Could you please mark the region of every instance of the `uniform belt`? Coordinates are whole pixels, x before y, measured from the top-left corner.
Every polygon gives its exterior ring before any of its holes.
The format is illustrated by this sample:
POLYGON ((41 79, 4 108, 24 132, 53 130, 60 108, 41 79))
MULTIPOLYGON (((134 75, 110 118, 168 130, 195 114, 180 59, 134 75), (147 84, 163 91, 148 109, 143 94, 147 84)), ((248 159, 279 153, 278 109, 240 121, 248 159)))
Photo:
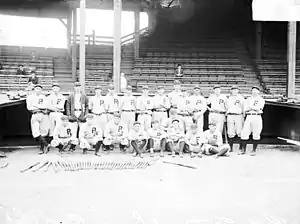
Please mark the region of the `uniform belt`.
POLYGON ((58 136, 60 137, 59 138, 64 139, 71 138, 69 136, 65 137, 58 136))
POLYGON ((261 113, 246 113, 246 115, 261 115, 261 113))
POLYGON ((74 109, 74 111, 81 111, 81 109, 74 109))
POLYGON ((240 113, 229 113, 226 115, 243 115, 240 113))
POLYGON ((95 115, 99 116, 105 114, 105 112, 100 113, 99 114, 97 113, 92 113, 95 115))
POLYGON ((124 112, 135 112, 135 110, 121 110, 124 112))
POLYGON ((211 111, 211 113, 224 114, 225 114, 225 112, 217 111, 211 111))
POLYGON ((164 109, 154 109, 155 112, 166 112, 168 110, 164 109))
POLYGON ((117 111, 113 111, 115 112, 107 112, 107 114, 114 114, 119 112, 117 111))
POLYGON ((177 109, 179 108, 176 106, 172 106, 172 108, 177 109))
POLYGON ((47 112, 45 111, 33 111, 32 114, 39 114, 40 113, 45 114, 47 112))
POLYGON ((147 114, 148 115, 152 114, 151 113, 151 111, 141 111, 143 112, 138 112, 138 114, 143 115, 147 114))
POLYGON ((182 113, 179 112, 178 115, 183 116, 192 116, 190 114, 182 113))

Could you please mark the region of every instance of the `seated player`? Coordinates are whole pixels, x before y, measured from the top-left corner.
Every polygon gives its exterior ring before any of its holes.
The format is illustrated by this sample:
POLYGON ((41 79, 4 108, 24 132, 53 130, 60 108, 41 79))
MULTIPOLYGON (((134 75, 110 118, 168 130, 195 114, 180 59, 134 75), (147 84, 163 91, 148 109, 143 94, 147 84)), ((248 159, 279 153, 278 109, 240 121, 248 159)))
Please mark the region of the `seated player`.
POLYGON ((179 120, 179 125, 183 132, 184 130, 184 125, 180 118, 179 118, 177 110, 173 108, 172 107, 169 111, 169 118, 165 119, 162 123, 162 125, 165 131, 167 131, 172 125, 173 120, 179 120))
POLYGON ((174 121, 173 119, 172 126, 168 129, 167 134, 167 149, 172 152, 172 156, 175 157, 177 152, 179 155, 182 159, 183 157, 183 149, 185 144, 184 139, 184 131, 180 128, 178 119, 175 119, 174 121))
POLYGON ((216 155, 216 159, 217 158, 220 156, 224 156, 230 150, 230 146, 227 144, 223 144, 223 141, 221 132, 217 129, 216 124, 213 120, 209 124, 209 130, 204 131, 203 134, 203 141, 202 152, 207 155, 216 155))
POLYGON ((190 131, 186 134, 185 139, 185 143, 187 147, 191 154, 191 158, 194 158, 196 155, 201 158, 202 157, 201 152, 201 148, 203 144, 202 141, 203 141, 201 136, 202 135, 198 133, 198 128, 196 124, 192 124, 190 127, 190 131))
POLYGON ((83 150, 83 154, 86 154, 87 150, 94 148, 95 148, 95 154, 96 156, 100 156, 99 150, 102 145, 103 141, 103 133, 101 128, 99 124, 94 122, 94 117, 91 113, 86 116, 86 123, 83 124, 80 130, 79 135, 79 141, 80 141, 79 145, 83 150))
POLYGON ((120 147, 120 150, 124 152, 126 151, 126 146, 128 146, 128 141, 127 137, 128 133, 128 129, 126 125, 125 124, 121 122, 120 115, 119 113, 115 113, 114 116, 113 120, 108 123, 105 129, 104 134, 104 138, 105 138, 103 142, 105 152, 106 151, 111 151, 116 147, 120 147))
POLYGON ((128 139, 130 142, 131 146, 132 146, 135 153, 134 152, 134 156, 138 156, 143 159, 142 152, 144 152, 147 145, 147 135, 144 129, 145 128, 141 128, 141 123, 139 122, 134 122, 133 127, 129 132, 128 139))
POLYGON ((70 151, 73 151, 78 143, 78 140, 75 133, 72 133, 70 125, 68 121, 68 116, 63 115, 61 118, 61 122, 55 127, 53 135, 53 139, 51 142, 51 146, 53 147, 57 147, 59 150, 59 152, 63 152, 64 151, 70 146, 70 151))
POLYGON ((148 138, 149 138, 148 142, 150 150, 150 156, 153 157, 155 151, 160 151, 160 156, 163 157, 164 157, 164 152, 166 145, 166 132, 161 128, 159 120, 154 120, 152 123, 152 128, 148 130, 148 138))

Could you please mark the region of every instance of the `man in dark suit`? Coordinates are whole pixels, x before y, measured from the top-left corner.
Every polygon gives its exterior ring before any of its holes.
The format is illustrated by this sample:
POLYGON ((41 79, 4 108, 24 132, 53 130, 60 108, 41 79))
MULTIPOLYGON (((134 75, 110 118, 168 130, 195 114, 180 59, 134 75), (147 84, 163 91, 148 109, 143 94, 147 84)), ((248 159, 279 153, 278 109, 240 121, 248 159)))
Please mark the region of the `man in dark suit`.
POLYGON ((26 75, 25 68, 24 70, 24 65, 20 64, 18 69, 17 70, 16 76, 17 75, 26 75))
MULTIPOLYGON (((82 124, 86 122, 86 116, 88 113, 88 99, 86 95, 84 93, 81 88, 81 84, 78 82, 76 82, 74 88, 74 92, 69 95, 66 102, 66 113, 69 119, 72 134, 75 133, 75 136, 78 137, 78 129, 82 124)), ((73 151, 76 149, 73 147, 69 150, 73 151)))

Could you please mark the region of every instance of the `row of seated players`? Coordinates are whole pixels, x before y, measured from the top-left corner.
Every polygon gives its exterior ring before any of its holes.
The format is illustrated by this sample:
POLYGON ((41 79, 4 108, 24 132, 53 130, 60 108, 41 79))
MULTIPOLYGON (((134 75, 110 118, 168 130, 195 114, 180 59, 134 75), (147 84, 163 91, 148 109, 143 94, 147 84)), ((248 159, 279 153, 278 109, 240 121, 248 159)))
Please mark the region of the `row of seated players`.
MULTIPOLYGON (((206 100, 201 94, 199 86, 195 86, 193 96, 186 91, 182 91, 180 83, 175 80, 174 87, 174 91, 165 96, 163 87, 158 86, 158 93, 153 97, 149 96, 148 87, 144 85, 142 96, 136 97, 132 95, 132 89, 129 85, 124 96, 120 97, 114 92, 113 86, 109 86, 109 91, 107 95, 103 95, 102 89, 98 86, 95 89, 96 95, 89 98, 81 91, 80 83, 75 83, 74 92, 69 95, 67 99, 60 93, 59 84, 53 83, 53 93, 46 97, 41 93, 42 85, 36 85, 34 89, 27 98, 27 108, 32 113, 31 122, 31 126, 33 137, 37 139, 41 144, 42 148, 50 143, 42 139, 48 136, 52 138, 55 127, 60 123, 63 113, 66 112, 73 133, 78 133, 78 129, 86 122, 86 117, 88 113, 92 113, 94 122, 98 124, 104 133, 106 126, 112 119, 115 112, 120 113, 122 123, 128 128, 127 132, 131 130, 136 119, 142 127, 146 131, 151 128, 151 122, 156 120, 167 128, 172 122, 174 118, 178 120, 184 133, 189 131, 191 124, 197 124, 198 133, 203 132, 203 115, 206 110, 209 110, 209 121, 215 121, 217 130, 222 133, 225 120, 227 120, 227 127, 230 147, 232 148, 233 144, 233 140, 235 136, 245 141, 239 141, 242 152, 245 152, 246 147, 245 143, 251 133, 255 141, 259 141, 262 128, 262 116, 264 105, 264 99, 260 96, 258 87, 252 87, 252 96, 245 100, 243 96, 238 93, 238 86, 232 86, 231 89, 232 94, 229 98, 221 93, 221 87, 217 85, 213 87, 214 93, 206 100), (170 116, 168 119, 168 112, 170 108, 170 116)), ((257 143, 253 146, 257 147, 257 143)))
MULTIPOLYGON (((131 147, 134 152, 134 156, 138 156, 142 158, 142 153, 146 152, 150 152, 150 156, 153 157, 155 152, 159 151, 162 158, 165 150, 170 152, 174 158, 178 153, 180 157, 183 157, 183 152, 188 152, 193 157, 197 156, 202 158, 202 154, 220 156, 224 155, 230 150, 230 146, 227 144, 223 144, 221 132, 217 131, 215 122, 210 122, 209 126, 209 130, 199 133, 196 124, 192 124, 190 130, 185 134, 181 127, 179 125, 179 119, 173 119, 170 127, 166 130, 160 126, 158 119, 152 122, 152 127, 147 132, 141 127, 141 123, 137 121, 133 123, 133 127, 128 133, 128 129, 125 124, 121 122, 120 114, 116 112, 113 116, 113 120, 107 125, 103 133, 101 127, 95 122, 93 114, 87 114, 86 119, 86 123, 82 125, 79 131, 79 136, 77 139, 76 134, 72 133, 72 130, 68 121, 68 117, 64 115, 61 118, 62 122, 55 128, 53 139, 51 142, 51 147, 57 147, 60 153, 71 148, 74 150, 77 144, 82 149, 84 154, 89 150, 95 150, 95 155, 100 156, 101 147, 105 151, 112 151, 116 145, 124 152, 131 147)), ((48 149, 45 153, 49 152, 49 147, 48 149)))

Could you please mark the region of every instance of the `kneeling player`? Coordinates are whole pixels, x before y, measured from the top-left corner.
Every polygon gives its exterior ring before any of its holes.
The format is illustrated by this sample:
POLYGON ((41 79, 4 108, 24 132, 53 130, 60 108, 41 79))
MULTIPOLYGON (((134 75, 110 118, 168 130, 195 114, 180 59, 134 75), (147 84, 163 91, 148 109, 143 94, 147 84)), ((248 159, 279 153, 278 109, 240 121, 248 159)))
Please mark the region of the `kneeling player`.
POLYGON ((139 122, 134 122, 133 127, 134 128, 130 130, 128 137, 129 141, 135 152, 134 156, 138 156, 142 158, 143 158, 142 153, 143 152, 144 152, 147 145, 147 135, 144 129, 145 128, 141 128, 141 123, 139 122))
POLYGON ((172 126, 168 129, 167 134, 167 149, 171 151, 172 152, 172 156, 175 157, 176 153, 179 153, 179 155, 182 159, 183 157, 183 149, 185 144, 184 139, 184 133, 182 129, 180 128, 178 119, 176 119, 172 121, 172 126))
POLYGON ((203 153, 207 155, 216 155, 216 157, 222 156, 226 154, 230 149, 230 146, 227 144, 223 144, 222 134, 221 133, 216 127, 216 123, 212 122, 210 122, 209 125, 209 130, 206 130, 203 134, 203 139, 204 145, 203 143, 202 149, 203 153))
POLYGON ((104 136, 105 138, 103 142, 105 152, 106 151, 113 150, 115 146, 120 148, 121 151, 125 152, 126 150, 126 146, 128 146, 128 141, 127 137, 128 133, 128 129, 126 125, 120 121, 120 114, 115 112, 113 120, 108 123, 105 129, 104 136))
POLYGON ((161 128, 160 123, 158 120, 154 120, 152 123, 152 127, 148 132, 148 138, 149 138, 148 142, 150 149, 150 156, 153 157, 154 155, 154 151, 160 151, 160 156, 163 157, 164 155, 163 151, 164 152, 166 145, 166 132, 161 128))
POLYGON ((83 154, 85 154, 89 148, 90 149, 95 148, 95 154, 96 156, 100 156, 99 151, 103 141, 103 134, 102 130, 99 126, 99 125, 94 122, 93 119, 94 116, 92 114, 88 114, 86 117, 87 122, 83 124, 81 128, 79 133, 80 147, 81 148, 83 149, 83 154))
POLYGON ((61 118, 61 123, 57 126, 56 126, 54 130, 53 139, 51 142, 51 146, 53 147, 57 147, 59 150, 59 152, 63 152, 65 150, 70 146, 70 151, 74 151, 76 146, 78 143, 78 139, 76 138, 76 134, 71 131, 72 130, 68 121, 68 116, 63 115, 61 118))
POLYGON ((198 133, 198 129, 196 124, 192 124, 190 127, 190 131, 186 134, 185 139, 185 143, 189 150, 191 154, 191 158, 194 158, 196 155, 201 158, 202 157, 201 153, 201 149, 203 142, 202 144, 203 139, 202 139, 200 134, 198 133))

